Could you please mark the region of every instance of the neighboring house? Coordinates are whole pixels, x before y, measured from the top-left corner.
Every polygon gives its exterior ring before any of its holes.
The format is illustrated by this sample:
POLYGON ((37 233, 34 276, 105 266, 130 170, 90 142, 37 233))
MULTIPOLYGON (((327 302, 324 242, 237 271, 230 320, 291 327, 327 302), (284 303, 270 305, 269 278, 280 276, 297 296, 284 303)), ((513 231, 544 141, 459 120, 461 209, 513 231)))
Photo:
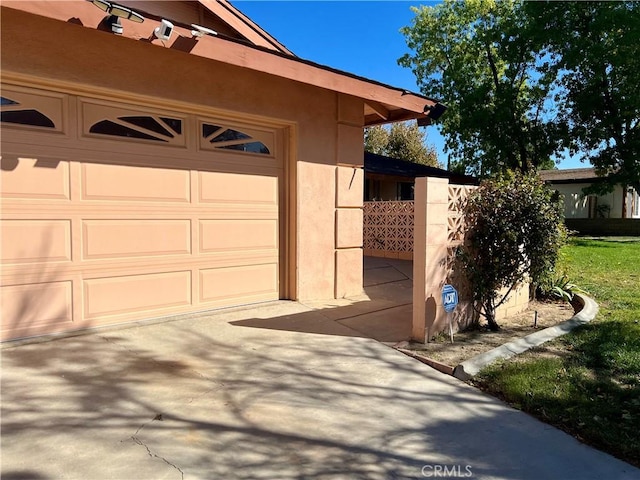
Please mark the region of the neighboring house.
POLYGON ((2 115, 2 339, 11 339, 279 299, 301 300, 338 298, 362 293, 363 127, 412 119, 429 122, 426 112, 440 105, 429 98, 299 59, 226 0, 176 1, 83 1, 48 2, 3 0, 1 7, 2 115))
POLYGON ((596 175, 594 168, 580 168, 576 169, 556 170, 543 170, 538 173, 544 182, 564 196, 565 208, 565 219, 609 218, 640 218, 640 200, 637 192, 633 189, 626 193, 626 203, 624 198, 625 194, 621 186, 616 186, 613 192, 605 195, 584 195, 583 189, 603 180, 596 175))
POLYGON ((397 159, 371 153, 365 151, 364 160, 365 183, 364 192, 364 201, 375 201, 414 200, 414 186, 416 177, 424 177, 447 178, 452 184, 467 185, 477 185, 478 181, 475 177, 453 173, 443 169, 414 163, 409 161, 397 159))

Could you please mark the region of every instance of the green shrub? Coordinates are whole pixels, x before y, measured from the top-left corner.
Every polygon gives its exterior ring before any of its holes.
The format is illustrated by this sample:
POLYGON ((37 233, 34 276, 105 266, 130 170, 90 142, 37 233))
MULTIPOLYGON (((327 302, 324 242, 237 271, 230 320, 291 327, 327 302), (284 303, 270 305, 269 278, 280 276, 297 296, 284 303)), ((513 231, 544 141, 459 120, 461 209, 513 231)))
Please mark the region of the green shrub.
POLYGON ((560 248, 566 239, 561 198, 545 186, 536 174, 508 173, 497 178, 483 181, 478 189, 471 193, 464 207, 464 212, 467 228, 465 243, 459 251, 459 255, 471 286, 476 310, 485 317, 492 331, 499 329, 495 316, 495 310, 502 304, 517 285, 530 280, 535 292, 536 286, 552 276, 560 248), (500 297, 499 290, 507 288, 507 293, 500 297))

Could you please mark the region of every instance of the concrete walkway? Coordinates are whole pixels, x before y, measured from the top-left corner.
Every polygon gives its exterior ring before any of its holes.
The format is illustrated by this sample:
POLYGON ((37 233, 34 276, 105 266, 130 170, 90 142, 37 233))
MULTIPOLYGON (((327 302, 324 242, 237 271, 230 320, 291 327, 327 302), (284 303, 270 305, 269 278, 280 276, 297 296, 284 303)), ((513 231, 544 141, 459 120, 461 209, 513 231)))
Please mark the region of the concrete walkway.
MULTIPOLYGON (((2 479, 385 479, 453 476, 486 479, 637 479, 640 471, 510 407, 453 378, 440 373, 358 332, 368 318, 366 302, 320 309, 291 302, 278 302, 258 307, 183 318, 174 321, 101 332, 36 344, 6 347, 2 351, 2 479)), ((368 303, 382 305, 402 323, 402 305, 392 306, 383 295, 368 303)), ((379 284, 388 293, 407 280, 400 278, 379 284)), ((390 330, 382 336, 398 336, 390 330)))

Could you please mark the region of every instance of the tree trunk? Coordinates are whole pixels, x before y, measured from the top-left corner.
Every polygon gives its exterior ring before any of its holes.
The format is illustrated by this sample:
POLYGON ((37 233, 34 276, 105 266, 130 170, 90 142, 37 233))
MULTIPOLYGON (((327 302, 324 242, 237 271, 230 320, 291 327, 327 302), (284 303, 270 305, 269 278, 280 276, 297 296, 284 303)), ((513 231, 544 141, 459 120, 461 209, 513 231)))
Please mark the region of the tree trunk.
POLYGON ((488 328, 492 331, 497 331, 501 329, 497 322, 495 318, 495 303, 493 299, 488 299, 485 304, 485 313, 488 324, 488 328))
POLYGON ((622 189, 622 193, 623 191, 622 198, 622 213, 621 218, 627 218, 627 208, 628 190, 628 186, 623 184, 622 189))

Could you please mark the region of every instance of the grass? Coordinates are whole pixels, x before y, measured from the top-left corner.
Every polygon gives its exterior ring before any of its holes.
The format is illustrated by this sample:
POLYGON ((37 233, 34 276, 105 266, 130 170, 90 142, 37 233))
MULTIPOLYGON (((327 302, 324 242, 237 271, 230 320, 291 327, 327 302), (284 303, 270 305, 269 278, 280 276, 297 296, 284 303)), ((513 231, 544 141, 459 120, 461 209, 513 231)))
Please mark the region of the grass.
POLYGON ((561 268, 565 269, 571 281, 588 292, 600 304, 600 311, 593 322, 551 342, 508 361, 493 365, 482 371, 475 381, 480 388, 504 399, 516 407, 528 412, 566 431, 582 441, 640 467, 640 239, 597 239, 573 238, 562 251, 561 268))

